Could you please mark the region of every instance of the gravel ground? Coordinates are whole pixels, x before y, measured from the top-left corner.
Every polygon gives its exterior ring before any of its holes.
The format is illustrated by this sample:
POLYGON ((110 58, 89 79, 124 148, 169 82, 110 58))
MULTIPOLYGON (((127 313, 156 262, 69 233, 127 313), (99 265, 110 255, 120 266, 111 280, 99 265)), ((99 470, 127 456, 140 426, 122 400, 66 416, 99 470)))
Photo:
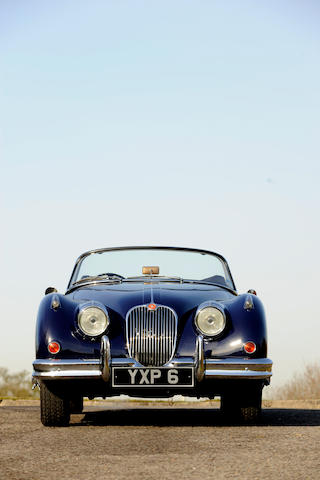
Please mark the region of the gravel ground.
POLYGON ((0 477, 4 480, 41 480, 46 479, 73 480, 170 479, 174 476, 179 479, 241 479, 249 477, 256 479, 320 479, 320 473, 320 402, 293 403, 269 404, 269 408, 264 408, 261 423, 251 426, 225 425, 215 402, 168 403, 112 401, 100 402, 86 402, 84 414, 72 416, 70 428, 45 428, 40 423, 38 402, 11 402, 7 400, 0 403, 0 477))

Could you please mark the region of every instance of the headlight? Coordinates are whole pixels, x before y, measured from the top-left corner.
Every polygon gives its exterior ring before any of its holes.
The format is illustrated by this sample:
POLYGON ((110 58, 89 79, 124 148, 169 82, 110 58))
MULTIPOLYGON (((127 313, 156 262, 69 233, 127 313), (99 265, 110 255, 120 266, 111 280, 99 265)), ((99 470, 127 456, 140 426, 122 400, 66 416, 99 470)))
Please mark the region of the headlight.
POLYGON ((211 306, 207 306, 199 310, 197 313, 195 320, 196 325, 200 332, 206 335, 211 336, 215 336, 219 334, 224 330, 226 323, 225 317, 223 313, 217 308, 211 306))
POLYGON ((103 307, 91 306, 83 306, 80 311, 78 315, 78 323, 81 330, 87 335, 92 336, 96 336, 102 334, 106 329, 109 324, 109 320, 107 312, 103 307))

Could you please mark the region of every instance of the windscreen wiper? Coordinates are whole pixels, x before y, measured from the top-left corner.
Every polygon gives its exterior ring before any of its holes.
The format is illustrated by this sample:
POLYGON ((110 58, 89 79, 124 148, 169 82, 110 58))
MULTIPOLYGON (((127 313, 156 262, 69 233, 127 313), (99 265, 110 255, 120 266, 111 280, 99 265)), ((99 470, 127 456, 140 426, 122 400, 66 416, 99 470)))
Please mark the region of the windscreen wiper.
POLYGON ((237 293, 236 292, 233 288, 226 285, 200 280, 183 279, 182 281, 183 283, 200 284, 209 285, 219 287, 224 289, 233 293, 237 293))
POLYGON ((180 277, 165 276, 153 275, 145 275, 141 276, 134 276, 125 278, 124 281, 135 281, 139 280, 144 281, 152 280, 167 281, 179 282, 182 283, 183 281, 184 280, 180 277))
POLYGON ((75 285, 88 282, 97 281, 108 281, 113 282, 115 281, 122 282, 123 278, 119 275, 115 274, 109 275, 111 274, 99 274, 101 275, 91 276, 85 276, 82 278, 72 283, 72 285, 75 285))

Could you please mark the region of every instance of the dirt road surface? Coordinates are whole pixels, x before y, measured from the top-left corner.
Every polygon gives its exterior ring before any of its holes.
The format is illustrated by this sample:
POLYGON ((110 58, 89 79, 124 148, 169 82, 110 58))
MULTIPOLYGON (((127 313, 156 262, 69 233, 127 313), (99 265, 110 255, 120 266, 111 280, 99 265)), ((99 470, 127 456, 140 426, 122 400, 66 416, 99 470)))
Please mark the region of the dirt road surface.
POLYGON ((123 402, 87 403, 83 415, 72 415, 70 428, 44 428, 40 423, 38 402, 15 403, 3 401, 0 408, 0 479, 5 480, 87 480, 186 479, 299 479, 320 479, 320 405, 294 408, 281 408, 272 405, 264 409, 261 423, 251 426, 228 425, 224 422, 215 402, 170 404, 123 402))

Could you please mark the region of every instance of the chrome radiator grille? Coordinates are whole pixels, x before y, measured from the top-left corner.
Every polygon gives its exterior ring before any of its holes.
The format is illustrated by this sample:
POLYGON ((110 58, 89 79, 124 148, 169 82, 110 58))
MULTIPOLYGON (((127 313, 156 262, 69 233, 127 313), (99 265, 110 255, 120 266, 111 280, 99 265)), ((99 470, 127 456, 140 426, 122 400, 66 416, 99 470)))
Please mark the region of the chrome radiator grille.
POLYGON ((149 309, 147 305, 142 305, 133 308, 127 313, 126 324, 127 343, 130 357, 135 358, 137 361, 146 366, 159 366, 163 365, 169 361, 173 355, 176 343, 177 333, 177 315, 173 310, 165 306, 158 306, 153 310, 149 309))

